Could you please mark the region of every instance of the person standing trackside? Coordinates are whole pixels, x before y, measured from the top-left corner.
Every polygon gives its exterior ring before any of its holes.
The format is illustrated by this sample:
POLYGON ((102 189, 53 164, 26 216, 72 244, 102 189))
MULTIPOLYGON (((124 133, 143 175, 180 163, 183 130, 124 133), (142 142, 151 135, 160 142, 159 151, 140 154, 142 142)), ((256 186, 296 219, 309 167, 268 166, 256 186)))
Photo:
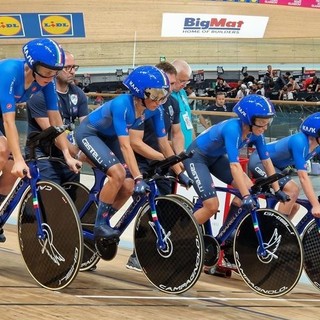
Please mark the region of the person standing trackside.
MULTIPOLYGON (((42 90, 44 94, 46 102, 50 124, 58 126, 62 125, 61 117, 58 109, 57 96, 55 89, 54 79, 64 66, 65 60, 65 55, 62 47, 53 40, 46 38, 32 40, 26 43, 22 49, 24 59, 5 59, 0 62, 0 101, 2 116, 0 125, 2 133, 6 137, 1 137, 0 142, 1 158, 2 156, 0 170, 4 171, 4 167, 9 163, 7 156, 11 151, 13 158, 13 163, 11 171, 13 176, 23 178, 27 171, 27 177, 31 178, 29 168, 25 162, 20 149, 18 131, 15 122, 16 103, 26 102, 34 93, 42 90)), ((72 158, 68 150, 66 136, 62 133, 56 140, 62 151, 65 159, 68 165, 76 174, 79 170, 77 166, 81 166, 81 162, 72 158)), ((7 193, 11 189, 11 185, 6 183, 1 179, 0 183, 1 191, 3 187, 7 188, 7 193)), ((0 241, 4 242, 5 238, 2 229, 0 231, 0 241)), ((3 172, 3 175, 8 173, 3 172)))
POLYGON ((182 60, 173 60, 172 65, 177 69, 177 80, 173 88, 172 96, 178 101, 180 110, 180 119, 181 129, 184 135, 185 142, 184 144, 185 150, 190 145, 194 138, 194 127, 193 129, 191 110, 188 101, 188 97, 184 89, 190 82, 190 78, 192 73, 192 69, 186 61, 182 60))
MULTIPOLYGON (((84 117, 88 115, 88 107, 87 98, 82 90, 74 84, 75 73, 79 67, 75 62, 74 55, 65 50, 65 64, 62 70, 57 76, 56 81, 56 89, 58 96, 58 102, 64 125, 67 124, 74 128, 77 119, 81 122, 84 117)), ((40 132, 51 126, 48 118, 45 99, 42 91, 31 97, 27 102, 28 124, 28 133, 33 132, 40 132)), ((51 180, 61 185, 66 182, 79 182, 81 176, 73 172, 64 164, 57 161, 43 160, 38 160, 38 167, 41 173, 40 178, 44 180, 51 180)), ((54 145, 49 149, 40 145, 35 149, 38 156, 51 156, 63 159, 63 153, 54 145)), ((73 130, 69 134, 69 140, 68 145, 70 153, 74 156, 78 153, 79 149, 75 145, 73 138, 73 130)), ((27 156, 29 152, 26 146, 25 152, 27 156)))

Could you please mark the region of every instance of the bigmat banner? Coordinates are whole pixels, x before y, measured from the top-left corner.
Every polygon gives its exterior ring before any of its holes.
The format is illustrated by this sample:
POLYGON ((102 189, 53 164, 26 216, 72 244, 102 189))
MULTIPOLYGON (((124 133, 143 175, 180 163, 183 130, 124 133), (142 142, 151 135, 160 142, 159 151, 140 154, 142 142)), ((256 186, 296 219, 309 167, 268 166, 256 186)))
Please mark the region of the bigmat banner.
POLYGON ((162 30, 161 37, 199 37, 248 38, 263 38, 269 18, 260 16, 243 16, 235 15, 213 14, 164 13, 162 21, 162 30))

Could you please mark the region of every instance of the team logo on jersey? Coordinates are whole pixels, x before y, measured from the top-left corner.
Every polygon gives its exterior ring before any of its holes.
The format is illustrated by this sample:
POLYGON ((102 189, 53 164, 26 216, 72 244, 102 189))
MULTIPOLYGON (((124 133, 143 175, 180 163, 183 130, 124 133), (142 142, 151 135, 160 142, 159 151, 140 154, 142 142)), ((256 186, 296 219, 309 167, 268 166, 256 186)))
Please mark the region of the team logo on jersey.
POLYGON ((75 94, 71 94, 70 97, 70 99, 73 105, 76 105, 78 102, 78 96, 75 94))
POLYGON ((10 103, 9 102, 6 106, 6 109, 9 110, 12 108, 12 104, 10 103))

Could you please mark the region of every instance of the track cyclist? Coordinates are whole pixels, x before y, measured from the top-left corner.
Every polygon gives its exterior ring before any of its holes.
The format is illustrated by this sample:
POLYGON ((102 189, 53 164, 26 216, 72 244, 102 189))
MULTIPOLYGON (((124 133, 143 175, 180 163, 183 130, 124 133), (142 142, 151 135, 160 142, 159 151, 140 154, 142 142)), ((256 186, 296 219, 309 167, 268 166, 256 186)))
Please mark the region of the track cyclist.
MULTIPOLYGON (((0 169, 2 172, 0 179, 0 192, 2 200, 9 192, 17 176, 22 178, 26 174, 30 178, 29 168, 25 162, 19 144, 19 134, 15 122, 16 104, 25 102, 35 93, 42 90, 45 97, 50 124, 54 126, 59 126, 63 124, 60 115, 54 81, 59 71, 63 69, 65 61, 65 55, 63 49, 53 40, 46 38, 32 40, 26 43, 22 49, 24 59, 5 59, 0 61, 0 74, 1 72, 0 89, 1 118, 0 125, 0 169), (8 160, 11 151, 14 160, 8 160)), ((66 136, 62 134, 56 140, 57 145, 61 150, 67 163, 71 170, 75 172, 79 171, 78 166, 81 166, 81 162, 72 158, 68 150, 66 136)), ((2 230, 0 232, 0 241, 5 241, 5 237, 2 230)))
MULTIPOLYGON (((320 111, 307 117, 300 125, 300 132, 294 134, 276 141, 267 144, 266 147, 276 171, 280 171, 290 166, 294 166, 297 172, 303 191, 310 202, 312 206, 312 213, 315 217, 320 218, 320 206, 311 181, 307 171, 307 161, 320 154, 320 111)), ((280 186, 283 191, 290 196, 290 201, 279 204, 278 211, 287 215, 292 219, 299 209, 299 205, 295 203, 299 195, 299 186, 288 175, 279 181, 280 186)), ((248 167, 254 178, 265 177, 265 173, 256 150, 250 157, 248 167)))
MULTIPOLYGON (((239 118, 226 120, 212 126, 199 135, 189 147, 187 151, 195 150, 193 157, 184 161, 185 168, 190 178, 194 180, 194 188, 199 198, 194 209, 194 216, 199 224, 203 224, 218 212, 219 202, 215 189, 213 180, 211 174, 225 183, 231 185, 239 190, 242 196, 242 200, 236 197, 232 201, 227 217, 227 221, 238 211, 240 206, 244 209, 249 211, 258 205, 250 194, 251 180, 243 170, 239 162, 239 150, 250 143, 255 145, 266 171, 268 176, 274 174, 275 170, 267 152, 263 133, 271 123, 275 113, 273 104, 264 97, 257 95, 248 95, 240 100, 234 107, 233 110, 239 118)), ((287 195, 280 188, 278 182, 274 182, 272 186, 279 201, 286 201, 287 195)), ((225 245, 228 246, 226 241, 225 245)))
MULTIPOLYGON (((143 194, 149 190, 148 184, 144 181, 140 171, 132 148, 130 144, 129 129, 139 124, 153 115, 170 94, 170 83, 164 72, 154 66, 140 66, 133 70, 123 82, 130 92, 129 94, 122 94, 105 103, 86 117, 75 131, 75 139, 80 149, 90 161, 107 175, 108 180, 101 190, 94 230, 96 246, 100 253, 104 251, 103 243, 114 243, 119 241, 120 232, 110 226, 110 219, 125 203, 132 194, 143 194), (129 170, 130 174, 125 169, 129 170)), ((155 130, 164 137, 166 133, 160 112, 158 126, 155 130)))

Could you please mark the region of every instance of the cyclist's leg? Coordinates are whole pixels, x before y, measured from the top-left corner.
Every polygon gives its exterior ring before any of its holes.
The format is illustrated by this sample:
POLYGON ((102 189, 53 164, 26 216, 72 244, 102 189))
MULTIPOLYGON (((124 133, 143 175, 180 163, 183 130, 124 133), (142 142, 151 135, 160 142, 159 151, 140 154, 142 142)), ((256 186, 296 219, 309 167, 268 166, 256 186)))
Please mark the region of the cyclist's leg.
MULTIPOLYGON (((16 180, 16 177, 11 174, 11 170, 13 166, 13 160, 11 156, 10 158, 10 153, 9 151, 6 137, 3 135, 1 131, 0 132, 0 173, 1 171, 0 180, 0 203, 5 199, 6 195, 8 195, 12 188, 16 180)), ((0 242, 5 242, 6 238, 4 234, 3 228, 0 228, 0 242)))
MULTIPOLYGON (((195 153, 192 158, 184 159, 184 165, 187 172, 190 178, 194 179, 194 189, 202 202, 202 206, 199 206, 198 210, 194 212, 194 216, 196 220, 199 224, 203 224, 208 220, 215 214, 217 213, 219 207, 219 203, 211 174, 209 167, 210 165, 209 160, 198 153, 195 153)), ((213 163, 216 159, 212 159, 213 163)))
POLYGON ((108 180, 101 189, 99 196, 99 200, 97 213, 94 230, 94 237, 99 240, 99 244, 103 240, 109 242, 118 243, 120 234, 119 230, 114 230, 110 225, 110 219, 115 212, 119 209, 113 206, 119 192, 122 187, 125 180, 126 174, 125 170, 118 158, 116 154, 116 150, 112 150, 111 148, 117 139, 113 139, 103 138, 98 135, 96 131, 87 126, 79 126, 75 132, 75 138, 79 148, 87 157, 92 163, 108 176, 108 180), (89 151, 95 150, 94 155, 89 151))
MULTIPOLYGON (((288 216, 290 221, 298 211, 300 206, 296 202, 297 198, 299 194, 299 189, 297 185, 289 176, 285 176, 287 177, 282 178, 278 181, 281 189, 290 197, 290 201, 283 203, 279 203, 278 211, 288 216)), ((248 168, 254 178, 259 178, 266 177, 266 173, 262 163, 259 157, 257 152, 254 152, 250 157, 248 165, 248 168)), ((275 167, 276 172, 281 172, 281 169, 275 167)))

